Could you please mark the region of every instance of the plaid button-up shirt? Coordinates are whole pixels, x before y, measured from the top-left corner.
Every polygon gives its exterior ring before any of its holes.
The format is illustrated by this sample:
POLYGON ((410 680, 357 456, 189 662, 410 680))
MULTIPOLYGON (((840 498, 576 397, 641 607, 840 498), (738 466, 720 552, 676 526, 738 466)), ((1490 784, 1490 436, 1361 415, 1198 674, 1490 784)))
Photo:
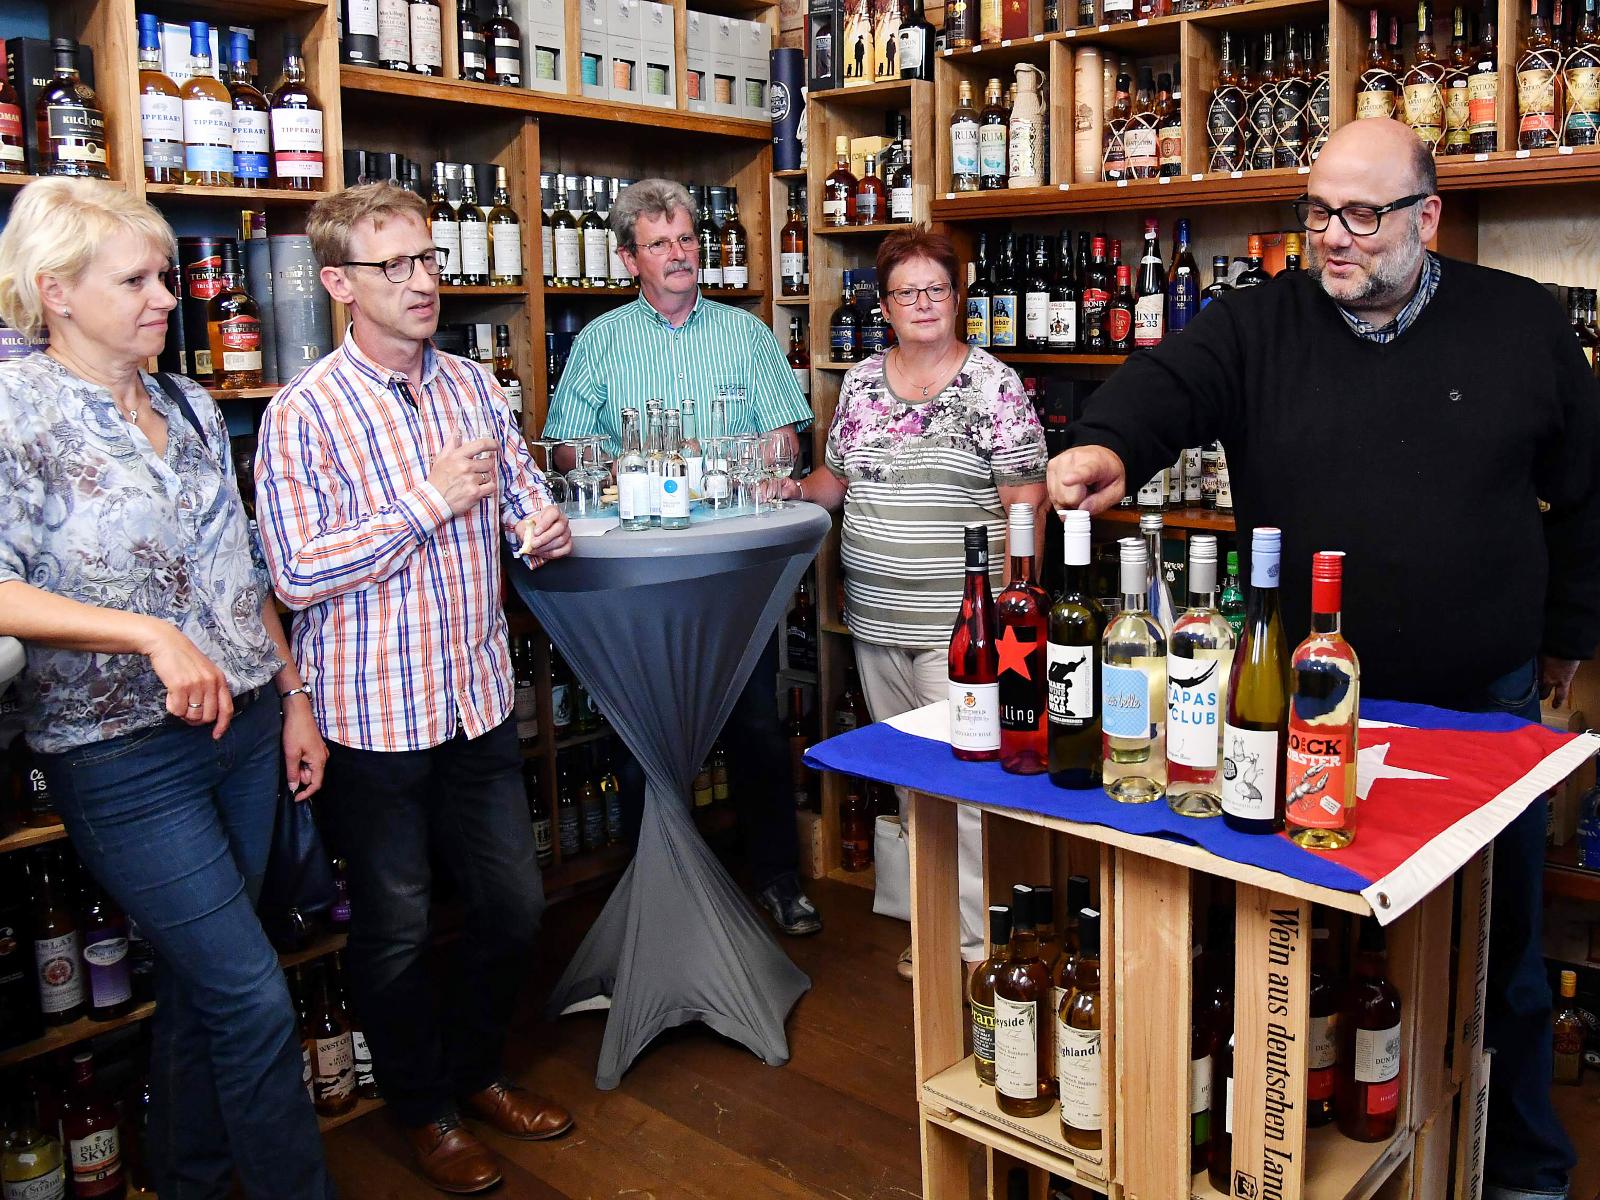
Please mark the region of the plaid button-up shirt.
POLYGON ((1440 277, 1440 269, 1436 255, 1425 251, 1423 268, 1416 292, 1393 320, 1382 326, 1375 326, 1340 306, 1339 311, 1348 325, 1359 338, 1380 343, 1391 342, 1410 327, 1436 293, 1440 277))

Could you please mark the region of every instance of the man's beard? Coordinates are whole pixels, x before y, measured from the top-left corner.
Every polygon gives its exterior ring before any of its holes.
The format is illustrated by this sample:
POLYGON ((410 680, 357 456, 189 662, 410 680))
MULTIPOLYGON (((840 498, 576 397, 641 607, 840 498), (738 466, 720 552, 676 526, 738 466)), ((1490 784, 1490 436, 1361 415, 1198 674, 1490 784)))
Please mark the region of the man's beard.
POLYGON ((1325 258, 1313 249, 1310 274, 1337 305, 1356 311, 1385 307, 1394 301, 1404 299, 1410 291, 1425 251, 1420 235, 1419 223, 1414 216, 1410 222, 1410 234, 1403 244, 1371 262, 1364 280, 1355 291, 1344 295, 1335 295, 1324 278, 1325 258))

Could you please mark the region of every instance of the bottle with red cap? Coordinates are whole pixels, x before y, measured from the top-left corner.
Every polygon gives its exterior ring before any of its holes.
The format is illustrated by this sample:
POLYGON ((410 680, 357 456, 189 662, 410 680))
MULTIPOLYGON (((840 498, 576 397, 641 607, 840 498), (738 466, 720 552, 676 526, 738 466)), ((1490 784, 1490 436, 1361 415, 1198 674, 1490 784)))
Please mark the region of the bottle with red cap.
POLYGON ((1312 569, 1312 626, 1309 634, 1291 658, 1290 701, 1286 752, 1285 815, 1290 837, 1298 844, 1311 849, 1334 850, 1350 845, 1355 835, 1359 686, 1359 664, 1355 652, 1341 632, 1342 578, 1343 552, 1325 550, 1314 555, 1312 569))
POLYGON ((1263 285, 1272 278, 1263 269, 1264 245, 1262 237, 1257 234, 1250 234, 1247 240, 1247 268, 1236 277, 1233 287, 1239 289, 1263 285))
POLYGON ((1081 346, 1085 353, 1109 353, 1110 341, 1107 330, 1108 311, 1110 307, 1112 275, 1106 261, 1107 244, 1105 236, 1099 235, 1092 238, 1090 263, 1084 277, 1082 293, 1082 317, 1081 346))
POLYGON ((1134 299, 1131 287, 1131 266, 1119 263, 1116 267, 1116 289, 1107 311, 1107 335, 1111 353, 1126 354, 1134 350, 1134 299))
POLYGON ((971 761, 992 761, 1000 758, 1000 717, 996 610, 990 589, 988 530, 985 524, 971 524, 964 527, 965 581, 962 602, 948 648, 948 669, 951 747, 955 758, 971 761))

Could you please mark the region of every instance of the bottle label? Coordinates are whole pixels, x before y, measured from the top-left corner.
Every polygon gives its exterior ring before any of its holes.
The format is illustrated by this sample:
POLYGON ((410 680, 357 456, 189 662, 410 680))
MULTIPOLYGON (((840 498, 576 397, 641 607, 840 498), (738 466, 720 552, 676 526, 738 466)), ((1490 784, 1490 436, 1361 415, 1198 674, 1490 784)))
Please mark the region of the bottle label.
POLYGON ((843 225, 847 223, 847 201, 842 198, 824 198, 822 205, 822 213, 825 225, 843 225))
POLYGON ((831 357, 834 362, 845 362, 854 361, 858 340, 856 327, 848 324, 835 324, 830 326, 830 337, 831 357))
MULTIPOLYGON (((363 1032, 359 1030, 352 1030, 350 1037, 356 1084, 362 1088, 370 1088, 375 1086, 371 1051, 363 1032)), ((534 823, 536 849, 540 848, 538 833, 542 823, 544 833, 542 848, 548 851, 550 843, 550 829, 548 820, 534 823)))
POLYGON ((522 71, 522 46, 519 39, 497 36, 494 40, 494 71, 500 80, 510 82, 520 79, 522 71))
POLYGON ((1567 126, 1569 130, 1593 130, 1597 123, 1597 116, 1600 112, 1600 67, 1587 66, 1579 67, 1569 66, 1565 75, 1567 94, 1567 126))
POLYGON ((1176 174, 1181 169, 1182 153, 1181 125, 1162 126, 1158 131, 1158 147, 1157 152, 1160 167, 1169 174, 1176 174))
POLYGON ((1132 312, 1127 308, 1114 304, 1106 309, 1106 334, 1112 342, 1125 343, 1132 333, 1132 312))
POLYGON ((780 254, 780 269, 783 280, 792 287, 798 287, 804 273, 804 262, 805 256, 803 252, 786 251, 780 254))
MULTIPOLYGON (((49 105, 46 118, 51 154, 56 161, 105 165, 106 161, 104 142, 104 118, 101 112, 78 105, 49 105)), ((223 105, 223 110, 228 112, 228 105, 223 105)))
POLYGON ((1153 173, 1158 165, 1156 130, 1152 127, 1141 125, 1131 125, 1127 128, 1124 140, 1124 150, 1129 168, 1153 173))
POLYGON ((1064 645, 1051 642, 1047 647, 1048 708, 1050 723, 1073 728, 1082 728, 1095 720, 1095 699, 1093 689, 1093 664, 1095 648, 1091 646, 1064 645))
POLYGON ((462 269, 460 227, 456 221, 436 217, 430 224, 430 230, 434 246, 448 252, 448 261, 444 270, 446 278, 458 276, 462 269))
POLYGON ((1404 89, 1405 120, 1422 139, 1430 143, 1437 142, 1443 132, 1444 116, 1444 99, 1440 87, 1432 80, 1425 83, 1407 85, 1404 89))
MULTIPOLYGON (((154 168, 181 169, 183 164, 183 101, 178 97, 146 93, 140 96, 141 133, 145 166, 154 168)), ((10 132, 4 127, 8 123, 0 123, 0 135, 10 132)), ((17 151, 19 158, 22 150, 17 146, 17 151)), ((20 120, 16 132, 20 134, 20 120)))
POLYGON ((1445 95, 1446 146, 1466 146, 1469 140, 1470 106, 1467 77, 1463 75, 1452 76, 1445 95))
POLYGON ((618 474, 620 515, 622 520, 635 520, 648 514, 649 510, 650 479, 648 473, 643 471, 625 471, 618 474))
POLYGON ((999 699, 999 683, 965 684, 950 679, 948 687, 950 714, 951 744, 954 749, 975 752, 998 750, 1000 742, 999 699))
POLYGON ((1039 677, 1040 659, 1037 630, 1010 626, 1010 634, 1020 647, 1025 674, 1013 667, 1002 668, 999 679, 1000 721, 1001 729, 1015 732, 1032 732, 1042 728, 1045 717, 1045 694, 1039 677))
POLYGON ((1049 333, 1049 297, 1047 292, 1027 292, 1024 297, 1024 336, 1029 342, 1044 343, 1048 341, 1049 333))
MULTIPOLYGON (((492 275, 498 278, 508 278, 519 279, 522 274, 521 245, 521 225, 500 224, 493 227, 491 239, 492 261, 492 275)), ((599 278, 604 279, 603 266, 599 278)))
POLYGON ((1077 338, 1077 304, 1073 301, 1063 301, 1051 300, 1048 307, 1048 342, 1054 348, 1067 348, 1076 346, 1077 338))
POLYGON ((1391 1088, 1375 1087, 1372 1092, 1381 1096, 1379 1103, 1385 1107, 1374 1107, 1369 1095, 1368 1112, 1374 1114, 1393 1111, 1398 1101, 1398 1085, 1401 1063, 1401 1048, 1400 1027, 1398 1023, 1386 1029, 1380 1030, 1356 1029, 1353 1069, 1356 1083, 1379 1085, 1393 1084, 1391 1088))
POLYGON ((185 166, 190 171, 231 173, 233 148, 233 112, 228 102, 208 99, 184 99, 183 106, 185 153, 185 166))
POLYGON ((346 1033, 335 1037, 316 1039, 314 1050, 314 1084, 316 1099, 343 1099, 354 1092, 354 1055, 352 1037, 346 1033))
POLYGON ((1345 805, 1347 771, 1352 765, 1352 735, 1347 728, 1312 727, 1301 720, 1291 710, 1286 751, 1285 783, 1287 816, 1299 827, 1341 829, 1346 827, 1353 812, 1347 812, 1345 805))
POLYGON ((1101 1031, 1077 1029, 1058 1019, 1056 1026, 1057 1069, 1062 1121, 1075 1130, 1099 1130, 1103 1123, 1104 1066, 1101 1051, 1101 1031))
POLYGON ((1104 733, 1110 736, 1132 738, 1150 737, 1152 731, 1152 712, 1150 692, 1150 675, 1146 667, 1121 664, 1104 663, 1101 670, 1102 688, 1102 720, 1104 733))
POLYGON ((1224 1132, 1231 1136, 1232 1132, 1232 1120, 1234 1104, 1234 1080, 1231 1072, 1226 1080, 1225 1087, 1224 1122, 1224 1132))
POLYGON ((275 169, 279 178, 319 179, 323 177, 323 113, 317 109, 274 108, 271 113, 275 169))
POLYGON ((437 71, 442 67, 441 13, 439 8, 427 3, 411 3, 408 7, 410 45, 413 65, 417 67, 430 67, 437 71))
POLYGON ((1389 117, 1395 116, 1396 100, 1394 92, 1384 86, 1358 92, 1356 100, 1356 115, 1358 119, 1389 117))
POLYGON ((72 1179, 72 1196, 77 1197, 91 1197, 120 1194, 123 1182, 120 1158, 120 1143, 116 1124, 109 1128, 95 1131, 82 1139, 69 1139, 68 1146, 72 1179))
POLYGON ((44 1175, 22 1180, 5 1180, 0 1186, 0 1196, 5 1200, 66 1200, 67 1196, 64 1164, 58 1163, 44 1175))
POLYGON ((86 943, 82 951, 88 972, 91 1003, 95 1009, 106 1009, 127 1001, 132 995, 130 965, 127 958, 129 947, 128 939, 114 936, 86 943))
POLYGON ((1008 164, 1007 151, 1007 130, 1004 124, 981 125, 977 132, 979 174, 1006 177, 1008 164))
POLYGON ((573 711, 571 685, 565 682, 552 684, 552 725, 560 730, 570 725, 573 719, 573 711))
POLYGON ((979 146, 978 127, 972 123, 964 122, 951 127, 952 157, 952 171, 955 176, 971 176, 979 173, 979 146))
POLYGON ((890 196, 890 218, 894 221, 912 221, 914 210, 914 192, 912 187, 908 185, 891 189, 890 196))
POLYGON ((271 155, 271 141, 269 115, 260 111, 236 110, 234 114, 233 145, 233 170, 236 180, 246 179, 265 180, 270 176, 271 155))
POLYGON ((925 27, 917 26, 908 26, 900 29, 897 34, 898 52, 897 56, 901 77, 914 77, 921 73, 925 56, 925 27))
POLYGON ((988 297, 969 297, 967 301, 967 314, 966 341, 972 345, 986 347, 991 344, 990 331, 990 303, 988 297))
POLYGON ((990 334, 991 344, 996 347, 1015 347, 1017 343, 1016 311, 1017 297, 1013 294, 991 296, 990 303, 990 334))
MULTIPOLYGON (((0 162, 23 162, 25 158, 23 124, 20 108, 13 104, 0 104, 0 151, 0 162)), ((162 97, 173 104, 178 115, 178 125, 176 134, 170 137, 177 144, 173 151, 178 157, 177 163, 168 165, 181 166, 181 101, 171 97, 162 97)), ((146 146, 147 156, 150 149, 146 146)))
POLYGON ((857 193, 856 201, 857 211, 857 222, 863 224, 873 224, 880 223, 881 215, 879 211, 879 192, 863 189, 857 193))
POLYGON ((669 477, 662 477, 660 488, 661 494, 660 514, 663 519, 686 519, 689 515, 690 502, 688 481, 686 477, 669 477))
POLYGON ((582 276, 581 247, 580 233, 576 228, 556 227, 553 231, 555 270, 555 277, 564 280, 576 280, 582 276))
POLYGON ((1164 335, 1165 313, 1165 297, 1159 293, 1139 297, 1135 303, 1133 318, 1134 344, 1140 347, 1151 347, 1159 343, 1164 335))
POLYGON ((62 1012, 80 1005, 85 997, 85 986, 80 966, 80 938, 76 930, 56 937, 36 939, 34 943, 35 958, 42 1011, 47 1014, 62 1012))
POLYGON ((995 1070, 997 1092, 1014 1099, 1031 1100, 1039 1096, 1038 1045, 1038 1004, 1033 1001, 1017 1002, 995 994, 995 1070))
MULTIPOLYGON (((1325 1071, 1337 1065, 1338 1055, 1338 1021, 1334 1015, 1311 1017, 1307 1049, 1307 1070, 1312 1071, 1325 1071)), ((1331 1093, 1331 1075, 1327 1081, 1331 1093)), ((1313 1095, 1313 1098, 1326 1098, 1313 1095)))
POLYGON ((632 278, 626 266, 621 259, 618 250, 618 245, 615 232, 607 228, 608 266, 609 279, 614 284, 626 285, 631 284, 632 278))
POLYGON ((408 62, 410 57, 408 18, 409 5, 403 0, 379 0, 377 16, 380 61, 391 62, 408 62))
POLYGON ((462 74, 470 72, 481 73, 487 68, 487 42, 482 33, 462 31, 460 35, 459 50, 462 74))
POLYGON ((1498 82, 1498 75, 1494 70, 1484 71, 1478 70, 1468 77, 1467 87, 1470 131, 1475 134, 1494 133, 1496 129, 1496 117, 1498 82))
POLYGON ((222 352, 222 369, 226 371, 241 371, 260 370, 262 366, 261 343, 261 324, 259 318, 247 316, 236 316, 222 322, 217 326, 222 352))
POLYGON ((1032 120, 1013 120, 1009 133, 1007 162, 1011 179, 1036 179, 1042 176, 1040 136, 1039 122, 1032 120))
POLYGON ((994 1007, 974 1002, 970 1004, 973 1054, 978 1061, 992 1067, 995 1062, 995 1031, 996 1019, 994 1007))
POLYGON ((1223 777, 1221 796, 1223 811, 1241 819, 1270 820, 1274 818, 1280 746, 1278 732, 1245 729, 1225 722, 1223 742, 1223 777))
POLYGON ((1520 70, 1517 74, 1518 103, 1520 115, 1519 129, 1524 134, 1535 132, 1554 132, 1556 125, 1556 71, 1548 68, 1538 68, 1530 70, 1520 70))
POLYGON ((1219 765, 1222 721, 1221 700, 1226 693, 1229 652, 1218 649, 1196 648, 1191 659, 1169 654, 1167 658, 1168 698, 1167 754, 1171 761, 1192 768, 1213 770, 1219 765))
POLYGON ((1209 1113, 1211 1098, 1212 1074, 1212 1061, 1209 1055, 1201 1055, 1190 1062, 1190 1111, 1192 1116, 1209 1113))

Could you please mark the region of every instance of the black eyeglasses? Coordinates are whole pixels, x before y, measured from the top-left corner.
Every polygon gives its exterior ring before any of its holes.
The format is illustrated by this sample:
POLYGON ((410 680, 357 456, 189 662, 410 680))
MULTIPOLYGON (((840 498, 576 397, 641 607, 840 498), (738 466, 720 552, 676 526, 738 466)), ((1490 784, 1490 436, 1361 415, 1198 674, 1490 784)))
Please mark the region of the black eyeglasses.
POLYGON ((406 282, 412 277, 416 264, 420 262, 426 272, 433 277, 440 276, 448 261, 450 250, 443 248, 431 248, 413 255, 400 255, 381 261, 348 261, 337 264, 342 267, 354 267, 359 266, 380 268, 388 281, 395 283, 406 282))
POLYGON ((1408 208, 1428 198, 1433 193, 1419 193, 1406 196, 1381 206, 1356 204, 1333 208, 1305 196, 1293 202, 1298 221, 1309 232, 1322 232, 1327 230, 1333 218, 1337 217, 1351 235, 1359 237, 1371 236, 1378 233, 1383 215, 1408 208))
POLYGON ((909 307, 917 304, 920 296, 925 295, 931 304, 940 304, 952 294, 953 289, 947 284, 939 283, 922 288, 906 287, 893 289, 888 293, 901 307, 909 307))

